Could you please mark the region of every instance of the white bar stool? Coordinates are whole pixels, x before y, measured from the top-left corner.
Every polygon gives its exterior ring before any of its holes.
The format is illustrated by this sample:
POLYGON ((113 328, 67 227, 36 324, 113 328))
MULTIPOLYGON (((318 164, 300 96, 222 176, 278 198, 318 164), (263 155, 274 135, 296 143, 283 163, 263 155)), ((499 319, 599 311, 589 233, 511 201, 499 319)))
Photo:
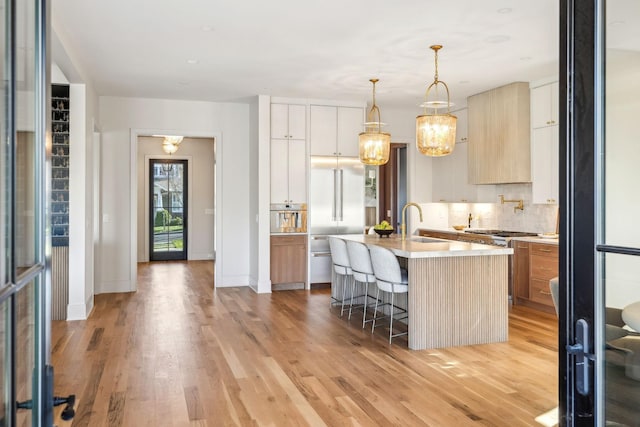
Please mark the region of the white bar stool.
POLYGON ((347 249, 354 278, 352 289, 352 294, 349 312, 349 320, 351 317, 356 282, 364 284, 364 293, 358 297, 364 297, 363 304, 363 316, 362 327, 364 328, 366 323, 372 321, 372 319, 366 320, 368 298, 374 298, 368 294, 370 284, 375 284, 376 280, 368 247, 363 243, 352 241, 347 241, 347 249))
MULTIPOLYGON (((402 320, 408 318, 408 311, 394 305, 394 295, 408 293, 408 277, 405 270, 403 271, 400 266, 397 258, 393 252, 388 249, 373 245, 369 246, 372 265, 376 279, 378 289, 376 296, 378 301, 380 291, 390 293, 391 298, 390 303, 384 303, 390 305, 389 344, 392 342, 392 338, 408 334, 408 332, 393 334, 393 321, 396 314, 402 315, 395 320, 402 320), (395 313, 396 308, 402 311, 395 313)), ((378 306, 378 302, 376 302, 372 327, 372 334, 376 325, 378 306)))
POLYGON ((346 244, 345 240, 334 237, 329 237, 330 251, 335 274, 336 274, 336 284, 339 278, 342 288, 342 300, 332 295, 330 304, 331 306, 335 303, 341 304, 341 309, 340 316, 342 316, 345 308, 346 294, 346 290, 351 282, 353 281, 353 274, 347 250, 346 244))

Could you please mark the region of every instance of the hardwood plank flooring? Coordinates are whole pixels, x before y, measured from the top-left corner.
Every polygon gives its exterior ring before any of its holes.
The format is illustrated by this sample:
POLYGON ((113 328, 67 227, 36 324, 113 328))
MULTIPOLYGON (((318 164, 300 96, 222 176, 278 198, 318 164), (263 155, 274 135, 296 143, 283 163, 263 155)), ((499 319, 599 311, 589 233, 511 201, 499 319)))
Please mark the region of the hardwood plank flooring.
POLYGON ((541 426, 533 419, 557 406, 557 322, 555 316, 520 307, 512 308, 509 317, 509 341, 503 343, 418 351, 408 351, 406 337, 397 338, 389 347, 385 328, 376 328, 376 334, 361 328, 361 313, 354 313, 350 322, 335 308, 329 309, 330 290, 291 290, 259 295, 246 287, 213 289, 213 262, 164 262, 139 264, 137 293, 98 294, 91 317, 85 321, 54 321, 52 339, 56 394, 78 394, 78 404, 73 426, 334 426, 349 425, 372 426, 541 426))

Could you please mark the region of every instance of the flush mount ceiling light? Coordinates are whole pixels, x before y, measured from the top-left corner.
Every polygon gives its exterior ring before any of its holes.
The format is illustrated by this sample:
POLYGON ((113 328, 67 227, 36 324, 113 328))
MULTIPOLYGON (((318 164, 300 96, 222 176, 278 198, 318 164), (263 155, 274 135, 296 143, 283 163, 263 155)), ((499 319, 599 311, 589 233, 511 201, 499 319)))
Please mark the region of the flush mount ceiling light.
POLYGON ((416 145, 419 151, 424 155, 436 157, 448 155, 453 151, 455 144, 456 123, 457 119, 450 111, 451 104, 449 90, 445 82, 439 80, 438 73, 438 51, 443 47, 440 45, 434 45, 429 47, 435 52, 435 72, 434 81, 428 87, 425 94, 424 114, 416 117, 416 145), (435 87, 436 97, 437 99, 438 85, 444 86, 447 96, 447 112, 444 114, 438 114, 439 103, 433 104, 434 112, 427 114, 427 108, 429 104, 428 98, 430 90, 435 87))
POLYGON ((162 149, 165 153, 170 155, 174 153, 178 150, 178 147, 183 140, 183 136, 167 135, 153 135, 156 136, 163 137, 162 149))
POLYGON ((390 144, 390 133, 381 132, 381 126, 385 125, 381 121, 380 111, 375 100, 375 85, 379 80, 374 78, 369 80, 373 85, 373 96, 372 105, 367 114, 367 121, 364 123, 365 131, 359 134, 359 158, 362 163, 368 165, 382 165, 387 163, 389 158, 390 144), (377 122, 375 116, 377 113, 377 122))

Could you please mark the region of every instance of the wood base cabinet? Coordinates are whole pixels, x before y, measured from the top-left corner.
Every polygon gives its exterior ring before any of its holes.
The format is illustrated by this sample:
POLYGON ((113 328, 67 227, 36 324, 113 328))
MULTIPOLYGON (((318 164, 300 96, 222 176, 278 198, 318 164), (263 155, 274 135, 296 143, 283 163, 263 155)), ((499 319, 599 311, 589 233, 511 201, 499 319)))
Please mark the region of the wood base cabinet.
POLYGON ((513 271, 513 279, 514 303, 529 306, 553 314, 555 311, 549 287, 549 280, 558 276, 559 264, 558 246, 554 244, 538 243, 531 243, 516 241, 514 246, 513 271))
POLYGON ((307 235, 282 235, 280 236, 271 236, 270 247, 270 277, 273 290, 284 289, 304 289, 307 276, 307 235))

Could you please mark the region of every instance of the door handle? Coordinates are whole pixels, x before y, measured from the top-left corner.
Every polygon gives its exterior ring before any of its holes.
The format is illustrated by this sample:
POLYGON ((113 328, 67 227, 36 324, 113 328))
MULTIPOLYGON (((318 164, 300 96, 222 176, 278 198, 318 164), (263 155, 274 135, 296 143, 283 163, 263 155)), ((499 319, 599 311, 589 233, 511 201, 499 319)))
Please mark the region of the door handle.
POLYGON ((589 377, 590 365, 590 361, 595 359, 595 355, 590 353, 589 329, 589 325, 585 319, 580 319, 576 321, 575 340, 575 344, 565 346, 567 353, 574 356, 575 375, 576 387, 579 394, 584 395, 588 395, 590 390, 590 382, 589 377))

